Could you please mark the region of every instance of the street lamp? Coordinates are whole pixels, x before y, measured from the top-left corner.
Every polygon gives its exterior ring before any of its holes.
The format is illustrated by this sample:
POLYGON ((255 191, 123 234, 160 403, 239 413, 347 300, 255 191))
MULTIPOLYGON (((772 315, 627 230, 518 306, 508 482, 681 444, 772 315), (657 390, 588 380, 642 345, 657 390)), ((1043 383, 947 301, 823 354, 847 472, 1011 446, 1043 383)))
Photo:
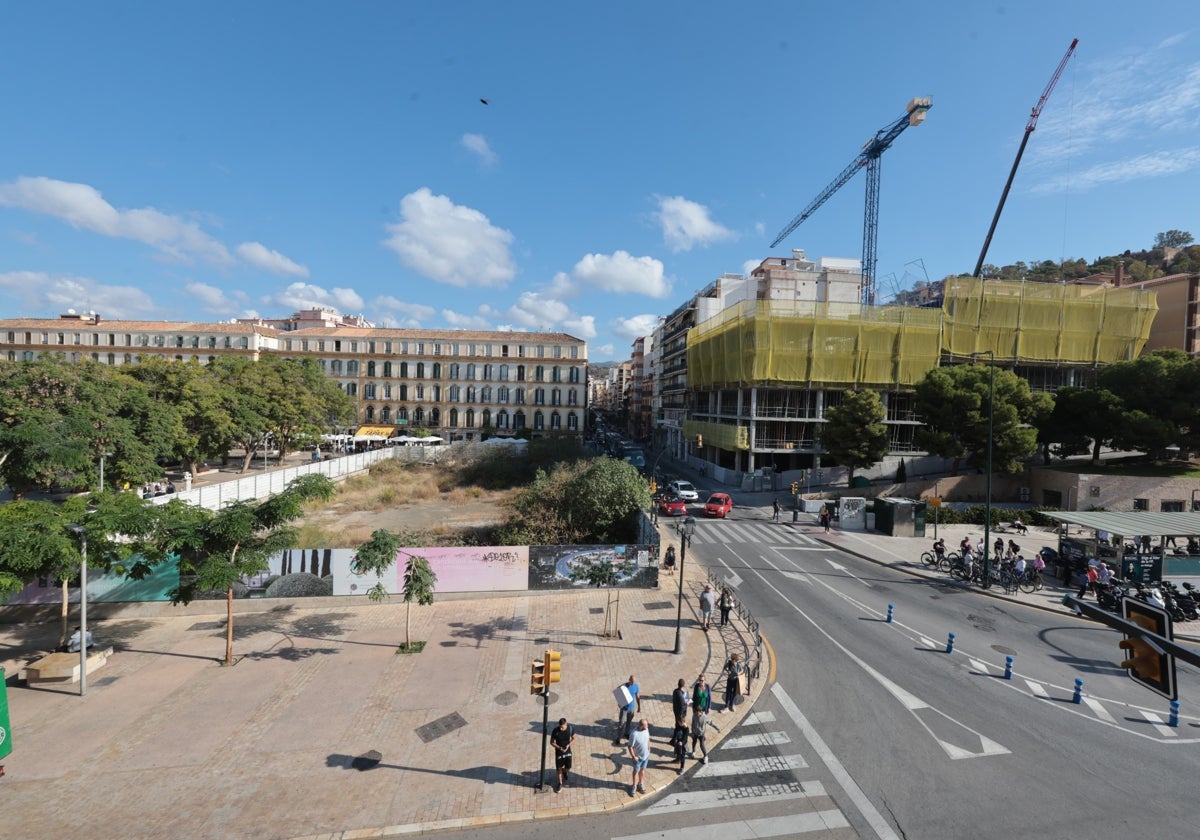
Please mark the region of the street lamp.
POLYGON ((674 649, 673 653, 677 654, 681 653, 681 630, 684 564, 686 556, 686 549, 695 531, 696 523, 694 516, 689 515, 677 526, 680 536, 680 559, 678 573, 678 596, 677 619, 674 649))
POLYGON ((87 654, 87 561, 87 534, 84 526, 76 524, 66 525, 68 530, 81 539, 80 603, 80 697, 84 696, 86 692, 87 654))
POLYGON ((99 492, 103 494, 105 482, 104 480, 105 472, 105 458, 114 454, 105 450, 100 453, 99 472, 99 492))
POLYGON ((972 358, 984 355, 989 357, 988 433, 986 462, 984 544, 982 553, 983 565, 982 587, 990 587, 990 526, 992 491, 993 451, 994 403, 994 377, 995 365, 994 350, 985 350, 970 354, 972 358))

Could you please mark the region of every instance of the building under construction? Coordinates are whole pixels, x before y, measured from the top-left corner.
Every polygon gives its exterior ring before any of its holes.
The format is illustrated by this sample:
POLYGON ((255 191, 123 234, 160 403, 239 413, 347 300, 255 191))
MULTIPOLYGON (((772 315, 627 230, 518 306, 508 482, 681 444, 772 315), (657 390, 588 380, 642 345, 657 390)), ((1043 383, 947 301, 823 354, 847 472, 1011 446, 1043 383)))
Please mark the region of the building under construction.
POLYGON ((687 385, 692 398, 690 417, 684 424, 684 440, 703 439, 703 449, 693 453, 710 463, 712 471, 748 475, 767 467, 777 472, 820 467, 819 430, 828 409, 840 403, 845 390, 868 389, 880 392, 886 409, 893 457, 914 453, 913 435, 920 423, 912 408, 913 387, 935 366, 967 362, 973 354, 994 354, 995 363, 1024 376, 1035 390, 1087 383, 1096 367, 1137 357, 1147 342, 1158 307, 1154 291, 1125 287, 1019 282, 957 278, 945 281, 942 308, 858 305, 856 261, 808 260, 803 251, 794 251, 792 259, 768 259, 740 283, 728 278, 717 295, 695 298, 697 321, 687 332, 687 385))

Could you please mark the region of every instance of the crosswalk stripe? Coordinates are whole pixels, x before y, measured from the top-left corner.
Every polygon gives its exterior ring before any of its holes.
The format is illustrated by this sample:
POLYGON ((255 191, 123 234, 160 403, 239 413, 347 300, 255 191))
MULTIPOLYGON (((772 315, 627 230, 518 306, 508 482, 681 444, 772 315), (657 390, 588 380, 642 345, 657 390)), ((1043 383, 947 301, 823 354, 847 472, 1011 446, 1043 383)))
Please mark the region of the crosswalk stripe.
POLYGON ((643 812, 642 816, 658 815, 682 811, 721 807, 731 804, 745 805, 752 804, 757 805, 766 803, 827 795, 823 784, 818 781, 794 783, 795 790, 782 792, 766 792, 778 790, 779 785, 734 787, 702 791, 689 791, 676 794, 670 793, 643 812))
POLYGON ((777 731, 738 736, 729 738, 720 744, 720 749, 739 749, 755 747, 776 746, 790 743, 790 737, 786 732, 777 731))
POLYGON ((695 774, 695 778, 717 777, 744 774, 759 774, 775 771, 804 769, 809 765, 800 754, 782 756, 771 756, 756 758, 712 762, 702 766, 695 774))
POLYGON ((1174 728, 1168 726, 1164 720, 1156 713, 1145 710, 1139 710, 1143 717, 1148 721, 1155 725, 1160 735, 1168 737, 1179 737, 1174 728))
POLYGON ((1048 693, 1042 684, 1028 680, 1025 681, 1025 682, 1033 694, 1041 698, 1050 698, 1048 693))
POLYGON ((613 840, 676 840, 681 837, 690 840, 755 840, 759 838, 776 837, 849 827, 849 823, 841 811, 834 809, 777 817, 742 820, 725 823, 708 823, 695 826, 620 837, 613 840))
POLYGON ((976 659, 969 659, 968 661, 972 668, 984 674, 991 674, 986 664, 976 659))
POLYGON ((1100 702, 1092 698, 1084 696, 1082 699, 1092 710, 1097 717, 1110 723, 1116 723, 1115 719, 1100 702))
POLYGON ((770 711, 764 711, 762 712, 751 712, 743 721, 743 725, 758 725, 775 722, 775 718, 774 713, 770 711))

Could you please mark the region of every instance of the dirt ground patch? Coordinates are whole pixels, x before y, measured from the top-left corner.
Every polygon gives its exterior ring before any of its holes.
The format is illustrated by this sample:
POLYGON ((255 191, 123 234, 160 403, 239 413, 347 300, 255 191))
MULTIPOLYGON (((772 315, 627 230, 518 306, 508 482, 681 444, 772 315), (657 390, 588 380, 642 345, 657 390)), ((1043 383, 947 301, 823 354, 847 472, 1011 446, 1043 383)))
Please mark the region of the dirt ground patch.
POLYGON ((349 503, 334 503, 306 517, 306 525, 339 536, 341 544, 356 545, 368 539, 374 530, 383 529, 395 532, 422 532, 437 536, 499 525, 507 515, 502 503, 513 491, 479 491, 468 498, 460 493, 443 494, 437 498, 392 504, 369 510, 352 509, 349 503))

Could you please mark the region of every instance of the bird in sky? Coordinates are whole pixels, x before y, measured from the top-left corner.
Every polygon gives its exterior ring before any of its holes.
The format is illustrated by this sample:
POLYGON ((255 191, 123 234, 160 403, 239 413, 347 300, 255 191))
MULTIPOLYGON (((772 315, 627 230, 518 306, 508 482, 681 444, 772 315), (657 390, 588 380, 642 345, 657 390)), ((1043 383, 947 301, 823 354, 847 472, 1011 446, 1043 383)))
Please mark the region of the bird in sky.
POLYGON ((480 98, 480 102, 485 105, 489 105, 489 103, 488 99, 484 98, 480 98))

